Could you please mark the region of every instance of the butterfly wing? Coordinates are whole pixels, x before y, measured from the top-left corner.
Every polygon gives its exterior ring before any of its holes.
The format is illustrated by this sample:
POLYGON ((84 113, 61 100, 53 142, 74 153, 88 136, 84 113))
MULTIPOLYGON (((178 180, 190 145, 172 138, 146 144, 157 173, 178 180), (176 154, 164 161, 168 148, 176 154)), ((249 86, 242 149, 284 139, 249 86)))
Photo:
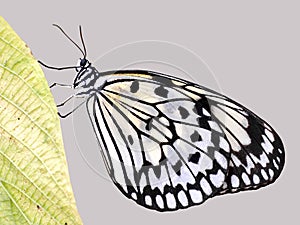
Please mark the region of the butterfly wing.
POLYGON ((277 178, 283 166, 284 158, 283 146, 278 136, 271 127, 253 113, 237 103, 211 90, 183 80, 157 73, 144 71, 118 71, 102 73, 106 77, 106 81, 96 94, 92 95, 87 102, 88 111, 96 134, 102 149, 102 153, 107 170, 115 184, 127 197, 148 208, 160 211, 169 211, 200 204, 210 197, 224 193, 260 187, 272 182, 277 178))
POLYGON ((205 97, 197 96, 191 97, 175 89, 171 80, 153 80, 151 76, 134 76, 134 74, 115 74, 114 76, 108 77, 104 86, 94 95, 89 98, 87 105, 89 114, 100 144, 103 150, 102 152, 106 167, 112 179, 117 186, 127 197, 148 208, 163 211, 174 210, 200 204, 221 189, 227 175, 230 153, 229 143, 224 137, 222 130, 209 114, 209 106, 205 97))
POLYGON ((285 160, 285 156, 283 144, 280 138, 273 128, 266 122, 251 111, 233 100, 213 91, 201 86, 190 83, 181 88, 187 89, 195 94, 203 94, 207 97, 212 115, 223 131, 230 145, 230 154, 231 152, 228 174, 222 189, 217 194, 233 193, 239 191, 256 189, 267 185, 274 182, 279 176, 283 168, 285 160))

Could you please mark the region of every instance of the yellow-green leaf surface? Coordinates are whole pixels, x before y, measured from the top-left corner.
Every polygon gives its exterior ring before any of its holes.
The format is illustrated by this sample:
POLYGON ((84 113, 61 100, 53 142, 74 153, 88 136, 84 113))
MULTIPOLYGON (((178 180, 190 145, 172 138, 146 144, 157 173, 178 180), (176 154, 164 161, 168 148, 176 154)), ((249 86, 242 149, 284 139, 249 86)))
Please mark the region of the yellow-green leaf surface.
POLYGON ((32 55, 29 49, 1 16, 0 19, 0 225, 54 224, 67 225, 83 224, 77 211, 69 177, 62 139, 59 120, 54 101, 42 71, 39 65, 32 55))

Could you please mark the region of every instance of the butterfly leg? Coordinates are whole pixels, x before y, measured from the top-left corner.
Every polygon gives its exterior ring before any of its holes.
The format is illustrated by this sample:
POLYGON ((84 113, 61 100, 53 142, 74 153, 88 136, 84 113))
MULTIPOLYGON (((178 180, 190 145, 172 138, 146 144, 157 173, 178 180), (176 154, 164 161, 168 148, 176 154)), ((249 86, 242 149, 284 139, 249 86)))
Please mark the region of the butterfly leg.
POLYGON ((57 104, 57 107, 62 107, 63 106, 73 98, 75 97, 76 98, 85 98, 82 96, 75 96, 75 94, 72 95, 66 99, 66 100, 59 104, 57 104))
POLYGON ((50 87, 50 89, 56 86, 65 87, 69 88, 73 88, 73 85, 68 84, 54 83, 48 87, 50 87))
POLYGON ((71 111, 63 115, 59 112, 58 113, 59 117, 61 118, 65 118, 72 114, 74 112, 83 105, 86 101, 81 102, 79 105, 78 105, 71 111))
POLYGON ((68 102, 75 96, 73 95, 72 95, 69 97, 63 102, 59 104, 57 104, 57 107, 59 107, 63 106, 68 102))

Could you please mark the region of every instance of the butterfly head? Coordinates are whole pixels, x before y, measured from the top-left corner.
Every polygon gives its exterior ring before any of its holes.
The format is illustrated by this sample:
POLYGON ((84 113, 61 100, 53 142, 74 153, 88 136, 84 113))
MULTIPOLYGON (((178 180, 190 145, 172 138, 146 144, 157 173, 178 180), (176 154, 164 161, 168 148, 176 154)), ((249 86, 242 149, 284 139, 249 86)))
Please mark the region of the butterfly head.
POLYGON ((78 62, 78 66, 81 68, 85 68, 85 67, 89 66, 90 62, 85 58, 80 58, 78 62))
POLYGON ((77 73, 77 74, 73 82, 73 86, 74 88, 83 87, 90 87, 90 85, 91 81, 95 79, 95 74, 94 72, 95 68, 91 66, 91 63, 84 57, 82 58, 80 58, 77 65, 75 69, 77 73))
POLYGON ((52 69, 60 70, 71 69, 75 69, 77 73, 75 78, 73 82, 73 88, 83 88, 83 92, 87 89, 88 89, 92 90, 95 82, 99 74, 95 67, 92 67, 91 64, 87 58, 87 53, 85 45, 83 38, 81 26, 79 26, 80 37, 83 48, 82 48, 69 37, 61 27, 55 24, 52 24, 56 27, 78 48, 81 53, 82 53, 83 57, 79 59, 78 64, 75 66, 57 67, 49 66, 45 64, 39 60, 39 63, 47 68, 52 69))

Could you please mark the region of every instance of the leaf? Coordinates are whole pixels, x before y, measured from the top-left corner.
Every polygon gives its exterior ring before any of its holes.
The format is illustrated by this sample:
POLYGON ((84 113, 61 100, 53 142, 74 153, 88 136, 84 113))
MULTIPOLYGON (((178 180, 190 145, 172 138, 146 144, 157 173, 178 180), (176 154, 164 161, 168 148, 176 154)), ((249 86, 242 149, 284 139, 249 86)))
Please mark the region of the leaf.
POLYGON ((83 224, 77 211, 70 181, 66 159, 64 151, 59 119, 54 101, 49 89, 47 82, 39 65, 32 55, 29 49, 1 16, 0 19, 0 224, 8 225, 29 224, 48 224, 72 225, 83 224))

